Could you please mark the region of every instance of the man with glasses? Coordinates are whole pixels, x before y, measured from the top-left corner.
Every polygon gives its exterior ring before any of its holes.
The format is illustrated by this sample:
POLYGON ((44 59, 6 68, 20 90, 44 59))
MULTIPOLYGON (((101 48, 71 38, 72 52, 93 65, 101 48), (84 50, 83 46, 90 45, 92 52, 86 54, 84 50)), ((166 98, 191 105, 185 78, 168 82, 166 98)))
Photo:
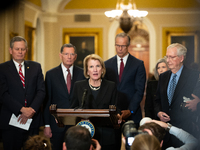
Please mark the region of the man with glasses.
POLYGON ((139 123, 142 118, 142 113, 140 107, 140 103, 142 100, 144 92, 146 79, 146 74, 144 65, 143 61, 140 60, 129 54, 128 49, 128 48, 130 44, 130 37, 125 33, 121 33, 115 36, 115 46, 117 55, 116 55, 105 62, 106 69, 106 73, 105 78, 109 80, 113 81, 116 83, 118 91, 118 107, 123 111, 121 111, 123 119, 130 119, 134 121, 138 128, 139 124, 139 123))
MULTIPOLYGON (((165 72, 160 75, 158 85, 156 96, 156 106, 155 110, 157 115, 160 119, 162 121, 170 123, 174 126, 176 126, 194 135, 195 131, 192 122, 194 122, 192 114, 184 108, 183 103, 187 98, 190 98, 195 86, 198 79, 199 73, 198 71, 191 70, 184 65, 183 63, 186 57, 187 50, 186 47, 178 43, 174 43, 167 47, 166 57, 168 65, 168 66, 170 70, 165 72)), ((170 146, 177 147, 183 144, 171 135, 167 134, 164 141, 164 146, 168 147, 170 146)))
POLYGON ((51 142, 53 146, 53 150, 57 150, 55 149, 61 150, 63 141, 64 135, 69 126, 65 126, 64 128, 60 128, 58 127, 54 118, 49 112, 49 106, 52 104, 57 104, 57 108, 66 108, 64 109, 70 108, 71 103, 70 102, 71 97, 74 83, 79 80, 83 80, 84 78, 82 69, 78 67, 73 65, 77 57, 76 48, 76 47, 69 43, 70 44, 64 44, 61 48, 60 54, 59 55, 62 62, 60 65, 48 71, 47 71, 45 80, 46 86, 46 96, 44 112, 44 118, 45 124, 44 135, 49 138, 51 138, 51 142))

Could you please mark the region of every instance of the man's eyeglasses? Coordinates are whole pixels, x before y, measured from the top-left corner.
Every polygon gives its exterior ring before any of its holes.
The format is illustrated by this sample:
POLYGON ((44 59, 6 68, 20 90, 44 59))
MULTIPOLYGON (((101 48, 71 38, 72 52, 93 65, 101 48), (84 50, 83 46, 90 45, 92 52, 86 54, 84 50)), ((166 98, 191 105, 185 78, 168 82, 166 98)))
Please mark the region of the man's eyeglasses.
POLYGON ((61 53, 66 56, 70 55, 71 56, 75 56, 75 53, 61 53))
POLYGON ((165 58, 171 60, 179 56, 177 55, 175 56, 165 56, 165 58))
POLYGON ((126 45, 119 45, 115 44, 116 47, 118 48, 122 47, 120 48, 124 49, 128 46, 126 45))

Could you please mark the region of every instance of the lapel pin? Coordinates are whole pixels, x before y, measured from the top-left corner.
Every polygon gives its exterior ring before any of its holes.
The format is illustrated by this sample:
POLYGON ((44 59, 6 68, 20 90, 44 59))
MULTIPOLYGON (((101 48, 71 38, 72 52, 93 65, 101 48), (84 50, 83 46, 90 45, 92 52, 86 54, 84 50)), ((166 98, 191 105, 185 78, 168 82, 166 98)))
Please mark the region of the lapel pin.
POLYGON ((26 68, 29 69, 29 67, 26 68))

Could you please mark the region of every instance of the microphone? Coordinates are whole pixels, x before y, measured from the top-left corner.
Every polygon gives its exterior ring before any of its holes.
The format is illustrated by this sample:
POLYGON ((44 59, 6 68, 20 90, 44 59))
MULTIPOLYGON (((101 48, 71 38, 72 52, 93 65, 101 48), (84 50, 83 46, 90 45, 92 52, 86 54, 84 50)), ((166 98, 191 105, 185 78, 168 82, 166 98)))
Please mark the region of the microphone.
POLYGON ((84 106, 87 93, 87 89, 84 89, 84 93, 83 93, 81 106, 80 108, 84 108, 82 107, 84 106))

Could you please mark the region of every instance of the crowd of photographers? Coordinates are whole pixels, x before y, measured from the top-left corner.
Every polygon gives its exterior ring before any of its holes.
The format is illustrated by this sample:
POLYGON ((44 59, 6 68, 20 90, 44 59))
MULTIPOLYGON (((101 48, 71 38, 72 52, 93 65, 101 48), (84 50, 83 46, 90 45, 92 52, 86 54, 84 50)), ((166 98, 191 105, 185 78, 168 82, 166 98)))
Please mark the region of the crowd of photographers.
MULTIPOLYGON (((132 150, 162 150, 163 140, 166 133, 167 132, 174 136, 178 139, 183 142, 182 146, 177 148, 169 147, 165 150, 197 150, 198 146, 198 140, 190 134, 183 130, 171 125, 161 121, 153 120, 148 117, 146 117, 141 120, 139 129, 136 129, 136 126, 132 120, 127 122, 123 124, 122 129, 122 141, 124 146, 126 146, 121 149, 132 150)), ((72 126, 66 131, 63 146, 63 150, 101 150, 101 146, 97 140, 92 138, 90 133, 88 129, 84 127, 80 126, 72 126)), ((51 150, 51 144, 48 138, 38 135, 29 138, 25 143, 24 150, 51 150)))

